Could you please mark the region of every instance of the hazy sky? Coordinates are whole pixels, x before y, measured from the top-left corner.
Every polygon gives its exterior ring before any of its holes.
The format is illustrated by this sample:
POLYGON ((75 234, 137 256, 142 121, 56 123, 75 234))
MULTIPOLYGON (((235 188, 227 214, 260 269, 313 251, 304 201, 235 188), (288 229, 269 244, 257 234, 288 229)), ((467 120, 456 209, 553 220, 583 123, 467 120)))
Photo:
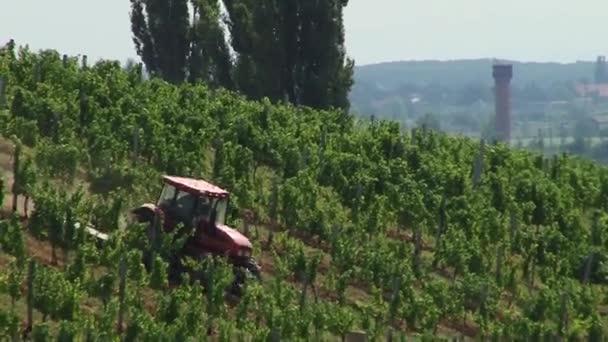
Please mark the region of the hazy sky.
MULTIPOLYGON (((600 54, 608 54, 608 0, 390 0, 351 0, 345 14, 348 53, 359 65, 393 60, 446 59, 490 57, 532 61, 548 61, 571 62, 578 60, 591 60, 600 54)), ((0 45, 12 38, 19 44, 29 44, 32 49, 53 48, 69 54, 88 54, 91 59, 106 58, 125 60, 129 57, 136 57, 131 39, 128 0, 0 0, 0 45)))

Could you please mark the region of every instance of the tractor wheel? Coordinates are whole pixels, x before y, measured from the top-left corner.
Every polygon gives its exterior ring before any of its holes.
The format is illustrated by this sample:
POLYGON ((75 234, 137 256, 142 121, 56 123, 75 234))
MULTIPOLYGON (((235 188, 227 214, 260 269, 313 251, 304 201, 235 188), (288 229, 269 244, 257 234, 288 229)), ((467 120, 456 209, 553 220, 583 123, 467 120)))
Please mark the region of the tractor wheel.
POLYGON ((173 257, 172 257, 169 263, 169 267, 168 272, 169 281, 171 284, 180 285, 182 281, 182 280, 181 276, 183 272, 184 274, 185 268, 180 258, 176 256, 173 257))
POLYGON ((247 279, 247 273, 250 273, 246 268, 242 267, 234 267, 234 276, 235 276, 234 280, 227 291, 229 295, 238 298, 242 297, 243 293, 243 288, 247 279))
MULTIPOLYGON (((191 280, 198 282, 201 286, 206 287, 207 285, 208 277, 204 270, 192 270, 188 269, 191 274, 191 280)), ((195 257, 196 262, 199 266, 204 263, 205 259, 207 259, 210 255, 206 253, 204 253, 195 257)))
POLYGON ((142 263, 147 273, 150 273, 152 270, 152 263, 150 259, 151 253, 147 251, 143 250, 142 257, 142 263))
POLYGON ((262 281, 261 272, 261 268, 253 258, 249 258, 245 264, 245 267, 249 273, 253 275, 258 281, 262 281))
POLYGON ((244 265, 236 266, 235 265, 233 269, 235 278, 228 290, 229 294, 234 297, 239 298, 243 296, 248 281, 262 281, 260 268, 257 264, 253 259, 249 259, 244 265))

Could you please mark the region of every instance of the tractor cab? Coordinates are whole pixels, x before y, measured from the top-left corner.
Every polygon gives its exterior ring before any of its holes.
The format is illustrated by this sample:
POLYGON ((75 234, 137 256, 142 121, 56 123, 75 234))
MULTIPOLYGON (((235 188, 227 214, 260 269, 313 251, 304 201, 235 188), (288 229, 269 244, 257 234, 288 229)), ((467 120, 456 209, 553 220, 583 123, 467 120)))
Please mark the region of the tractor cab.
POLYGON ((201 180, 197 180, 166 176, 164 178, 165 184, 156 205, 160 209, 165 213, 165 223, 164 227, 166 231, 170 231, 174 229, 176 225, 181 223, 188 228, 201 228, 205 230, 210 234, 214 234, 214 228, 225 225, 226 212, 228 205, 229 193, 219 188, 201 180))

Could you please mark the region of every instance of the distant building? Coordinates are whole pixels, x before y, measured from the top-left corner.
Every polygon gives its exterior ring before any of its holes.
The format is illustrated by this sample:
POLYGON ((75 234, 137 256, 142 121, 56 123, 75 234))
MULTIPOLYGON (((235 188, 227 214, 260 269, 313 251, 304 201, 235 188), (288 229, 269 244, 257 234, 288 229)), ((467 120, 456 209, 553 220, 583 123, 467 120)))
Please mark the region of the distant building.
POLYGON ((607 65, 606 58, 605 56, 599 56, 597 59, 595 70, 595 83, 597 84, 601 84, 608 83, 608 69, 607 65))
POLYGON ((578 83, 575 87, 576 92, 578 96, 583 97, 591 97, 608 98, 608 83, 592 84, 586 84, 578 83))
POLYGON ((608 130, 608 115, 596 115, 591 118, 591 119, 595 126, 598 132, 604 132, 607 128, 608 130))
POLYGON ((591 118, 594 128, 595 132, 602 140, 608 137, 608 115, 604 114, 602 115, 598 115, 594 116, 591 118))

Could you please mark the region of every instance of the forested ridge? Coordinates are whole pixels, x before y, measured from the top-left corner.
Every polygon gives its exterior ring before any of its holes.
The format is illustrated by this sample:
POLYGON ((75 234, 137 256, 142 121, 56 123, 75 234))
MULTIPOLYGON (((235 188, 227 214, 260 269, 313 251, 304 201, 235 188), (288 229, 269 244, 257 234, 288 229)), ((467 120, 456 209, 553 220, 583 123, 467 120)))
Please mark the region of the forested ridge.
POLYGON ((371 340, 381 340, 388 333, 397 336, 453 334, 538 340, 558 337, 602 341, 605 337, 608 271, 608 170, 597 164, 564 155, 551 158, 460 137, 453 137, 422 128, 404 131, 393 121, 362 121, 340 110, 324 111, 267 100, 250 101, 232 92, 189 83, 174 85, 156 78, 144 81, 139 68, 124 69, 115 61, 99 61, 92 66, 54 51, 33 52, 9 44, 0 52, 0 74, 7 84, 0 96, 2 136, 14 142, 13 173, 16 186, 5 182, 4 192, 32 198, 35 207, 27 220, 6 214, 0 225, 1 248, 0 305, 0 335, 18 336, 24 322, 33 321, 32 335, 41 340, 118 340, 199 340, 210 334, 221 340, 303 340, 336 339, 357 328, 366 332, 371 340), (145 272, 135 245, 145 239, 136 225, 122 233, 117 229, 129 208, 158 196, 162 173, 205 178, 233 192, 229 223, 250 235, 255 253, 263 257, 264 282, 251 284, 238 304, 224 302, 223 291, 232 274, 220 258, 201 265, 214 277, 207 283, 169 287, 166 281, 167 266, 161 257, 173 247, 168 237, 160 247, 151 272, 145 272), (104 231, 116 233, 106 247, 97 248, 73 227, 75 222, 93 222, 104 231), (48 241, 53 250, 50 262, 31 254, 27 241, 48 241), (248 211, 254 214, 251 228, 242 219, 248 211), (33 309, 30 318, 24 305, 33 309))

